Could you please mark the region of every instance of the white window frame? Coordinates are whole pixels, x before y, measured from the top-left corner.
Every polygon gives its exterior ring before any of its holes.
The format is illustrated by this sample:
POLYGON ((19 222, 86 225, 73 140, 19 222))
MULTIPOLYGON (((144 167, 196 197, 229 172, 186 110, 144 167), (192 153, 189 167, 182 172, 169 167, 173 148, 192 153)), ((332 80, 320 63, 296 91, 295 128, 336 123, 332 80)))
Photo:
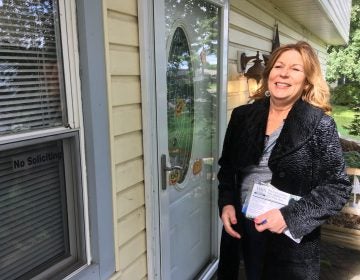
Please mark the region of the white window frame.
POLYGON ((90 265, 91 261, 89 219, 88 198, 85 153, 85 146, 84 127, 82 109, 80 80, 78 36, 77 32, 76 11, 76 6, 75 1, 62 0, 58 0, 59 6, 60 24, 62 43, 63 61, 68 63, 63 63, 64 71, 65 92, 67 102, 68 122, 71 128, 79 128, 79 139, 80 157, 83 198, 84 223, 85 235, 85 246, 87 261, 87 265, 90 265))
MULTIPOLYGON (((68 279, 91 264, 91 252, 89 220, 88 196, 85 155, 84 126, 81 99, 78 42, 76 16, 76 6, 75 1, 63 0, 58 0, 60 28, 61 32, 61 40, 64 80, 67 110, 66 111, 69 127, 59 127, 25 132, 0 136, 0 144, 4 147, 18 147, 38 142, 45 138, 55 140, 74 139, 70 141, 78 142, 78 158, 80 174, 72 174, 82 179, 80 188, 82 192, 81 206, 83 207, 83 217, 81 217, 83 224, 77 226, 84 227, 83 236, 85 238, 84 247, 85 245, 86 264, 76 270, 63 279, 68 279)), ((42 279, 52 271, 57 270, 58 266, 67 261, 66 259, 44 271, 32 279, 42 279)), ((76 162, 71 163, 76 165, 76 162)), ((70 145, 64 145, 65 147, 70 145)))

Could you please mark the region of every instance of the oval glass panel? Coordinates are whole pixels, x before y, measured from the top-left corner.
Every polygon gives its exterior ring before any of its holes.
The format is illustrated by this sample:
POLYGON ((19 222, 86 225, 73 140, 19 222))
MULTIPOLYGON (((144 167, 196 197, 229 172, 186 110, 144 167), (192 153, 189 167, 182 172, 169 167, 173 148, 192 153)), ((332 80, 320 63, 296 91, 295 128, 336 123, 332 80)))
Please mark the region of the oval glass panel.
POLYGON ((170 175, 170 184, 182 183, 189 167, 192 149, 194 126, 194 95, 193 72, 191 61, 189 45, 184 30, 179 26, 175 31, 172 39, 167 67, 167 107, 168 129, 168 145, 170 162, 172 166, 179 166, 183 169, 172 171, 170 175))

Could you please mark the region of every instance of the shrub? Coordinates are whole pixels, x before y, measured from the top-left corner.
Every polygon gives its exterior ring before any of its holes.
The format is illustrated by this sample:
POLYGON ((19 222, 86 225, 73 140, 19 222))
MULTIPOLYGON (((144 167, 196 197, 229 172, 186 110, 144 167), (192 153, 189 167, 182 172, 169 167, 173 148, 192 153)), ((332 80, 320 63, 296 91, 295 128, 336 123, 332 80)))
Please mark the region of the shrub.
POLYGON ((357 101, 357 96, 359 95, 360 87, 359 83, 347 83, 349 84, 340 85, 333 89, 331 89, 331 104, 336 105, 349 106, 351 109, 357 101))
POLYGON ((360 99, 357 95, 355 98, 355 101, 351 108, 355 113, 354 119, 352 121, 349 126, 344 127, 349 130, 349 134, 352 135, 360 135, 360 99))
POLYGON ((360 153, 356 151, 349 151, 344 153, 344 157, 346 164, 346 166, 354 168, 360 168, 360 153))

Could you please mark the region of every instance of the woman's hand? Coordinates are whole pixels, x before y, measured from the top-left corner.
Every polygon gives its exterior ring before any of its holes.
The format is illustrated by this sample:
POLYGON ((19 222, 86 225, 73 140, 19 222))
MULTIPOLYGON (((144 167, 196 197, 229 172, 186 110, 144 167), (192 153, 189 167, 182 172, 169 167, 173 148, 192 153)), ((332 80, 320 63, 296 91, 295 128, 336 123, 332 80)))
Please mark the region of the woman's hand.
POLYGON ((278 233, 279 234, 283 232, 287 227, 286 223, 279 209, 273 209, 258 216, 254 219, 256 231, 261 232, 265 230, 268 230, 274 233, 278 233))
POLYGON ((241 238, 240 234, 233 229, 232 226, 233 225, 237 224, 236 214, 235 213, 235 209, 233 205, 227 205, 223 207, 222 212, 221 219, 223 223, 225 230, 230 236, 240 239, 241 238))

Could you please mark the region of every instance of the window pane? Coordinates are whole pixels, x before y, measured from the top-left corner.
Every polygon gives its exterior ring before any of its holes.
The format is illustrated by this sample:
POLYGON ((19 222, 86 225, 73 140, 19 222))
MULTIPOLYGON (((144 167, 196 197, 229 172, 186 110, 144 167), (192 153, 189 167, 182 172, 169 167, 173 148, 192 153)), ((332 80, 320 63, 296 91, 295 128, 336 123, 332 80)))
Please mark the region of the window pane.
POLYGON ((0 120, 0 134, 12 133, 27 130, 32 130, 64 125, 66 123, 63 102, 62 84, 63 78, 61 62, 60 41, 58 22, 57 2, 46 0, 0 0, 0 120))
POLYGON ((61 140, 41 145, 36 145, 8 151, 1 153, 0 162, 0 275, 6 279, 14 279, 34 269, 47 263, 53 259, 64 258, 69 255, 69 246, 67 233, 66 200, 64 184, 63 157, 62 145, 61 140))

